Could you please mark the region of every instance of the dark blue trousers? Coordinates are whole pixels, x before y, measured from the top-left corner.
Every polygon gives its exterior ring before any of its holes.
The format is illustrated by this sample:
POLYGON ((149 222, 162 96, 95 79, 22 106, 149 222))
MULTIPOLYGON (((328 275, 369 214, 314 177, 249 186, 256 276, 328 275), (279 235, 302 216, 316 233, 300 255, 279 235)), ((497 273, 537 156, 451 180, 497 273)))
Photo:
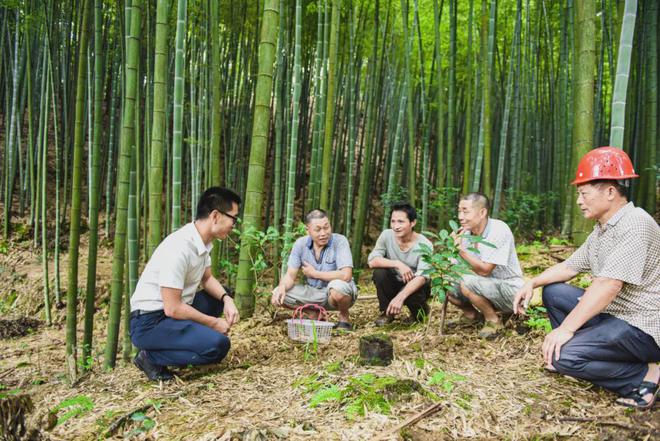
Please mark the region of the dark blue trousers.
MULTIPOLYGON (((133 344, 138 348, 145 351, 154 364, 165 366, 183 366, 209 364, 221 361, 227 354, 230 348, 230 341, 228 337, 208 327, 190 320, 177 320, 166 316, 162 310, 133 317, 130 322, 130 333, 133 344)), ((195 296, 191 306, 199 311, 210 316, 219 317, 223 309, 222 302, 203 291, 198 291, 195 296)))
MULTIPOLYGON (((601 313, 584 324, 566 344, 562 346, 559 360, 553 360, 553 366, 562 374, 589 381, 625 397, 631 396, 634 389, 639 386, 648 370, 648 363, 660 361, 660 348, 651 336, 624 321, 606 313, 601 313)), ((583 290, 564 283, 554 283, 546 286, 543 291, 543 304, 547 309, 552 328, 557 328, 574 308, 583 294, 583 290)))

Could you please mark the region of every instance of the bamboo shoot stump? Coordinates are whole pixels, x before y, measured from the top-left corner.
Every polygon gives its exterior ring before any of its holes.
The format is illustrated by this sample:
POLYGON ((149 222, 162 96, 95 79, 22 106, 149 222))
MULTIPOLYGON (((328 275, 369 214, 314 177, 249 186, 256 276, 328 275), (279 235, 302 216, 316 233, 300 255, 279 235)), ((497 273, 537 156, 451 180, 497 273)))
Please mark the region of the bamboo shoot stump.
POLYGON ((393 358, 393 344, 391 338, 383 333, 361 337, 359 345, 361 363, 365 365, 380 366, 386 366, 390 364, 393 358))

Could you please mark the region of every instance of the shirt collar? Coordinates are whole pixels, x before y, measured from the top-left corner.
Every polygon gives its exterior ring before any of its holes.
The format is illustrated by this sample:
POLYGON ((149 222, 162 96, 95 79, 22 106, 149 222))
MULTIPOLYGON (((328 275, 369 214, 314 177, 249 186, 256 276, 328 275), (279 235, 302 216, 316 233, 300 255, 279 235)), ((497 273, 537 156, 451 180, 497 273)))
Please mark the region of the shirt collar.
POLYGON ((190 236, 196 248, 198 255, 201 255, 205 253, 210 253, 213 247, 213 242, 210 242, 207 246, 203 241, 201 236, 194 223, 192 222, 188 224, 187 223, 186 228, 189 228, 190 232, 190 236))
POLYGON ((614 226, 615 225, 628 213, 635 208, 633 203, 632 202, 628 202, 627 204, 622 207, 607 221, 606 225, 614 226))
MULTIPOLYGON (((306 242, 306 247, 310 249, 314 248, 313 247, 313 241, 311 237, 308 234, 306 242)), ((333 241, 334 235, 335 234, 332 234, 327 244, 324 248, 327 248, 331 246, 333 241)))

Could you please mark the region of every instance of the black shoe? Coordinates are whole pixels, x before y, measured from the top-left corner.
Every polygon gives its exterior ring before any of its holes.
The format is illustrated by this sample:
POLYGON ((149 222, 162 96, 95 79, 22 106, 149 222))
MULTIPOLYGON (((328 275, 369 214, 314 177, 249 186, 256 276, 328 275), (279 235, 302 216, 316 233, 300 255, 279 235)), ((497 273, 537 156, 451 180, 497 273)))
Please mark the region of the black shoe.
POLYGON ((136 367, 145 373, 149 380, 154 381, 168 381, 173 379, 173 374, 164 366, 160 366, 153 363, 149 358, 147 354, 143 349, 136 356, 133 361, 136 367))
POLYGON ((335 329, 339 330, 348 331, 353 331, 355 330, 355 326, 349 322, 340 321, 335 325, 335 329))
POLYGON ((376 319, 374 323, 376 327, 381 327, 389 324, 393 322, 394 321, 394 317, 383 313, 381 316, 376 319))

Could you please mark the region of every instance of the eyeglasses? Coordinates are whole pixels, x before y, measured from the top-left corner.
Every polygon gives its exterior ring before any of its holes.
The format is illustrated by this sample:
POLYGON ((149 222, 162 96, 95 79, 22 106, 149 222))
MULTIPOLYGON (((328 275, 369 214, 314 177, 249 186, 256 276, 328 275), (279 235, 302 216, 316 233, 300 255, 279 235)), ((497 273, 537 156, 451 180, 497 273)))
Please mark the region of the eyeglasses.
POLYGON ((226 212, 218 210, 221 213, 227 216, 232 219, 232 225, 235 225, 237 222, 239 218, 236 216, 230 214, 226 212))

